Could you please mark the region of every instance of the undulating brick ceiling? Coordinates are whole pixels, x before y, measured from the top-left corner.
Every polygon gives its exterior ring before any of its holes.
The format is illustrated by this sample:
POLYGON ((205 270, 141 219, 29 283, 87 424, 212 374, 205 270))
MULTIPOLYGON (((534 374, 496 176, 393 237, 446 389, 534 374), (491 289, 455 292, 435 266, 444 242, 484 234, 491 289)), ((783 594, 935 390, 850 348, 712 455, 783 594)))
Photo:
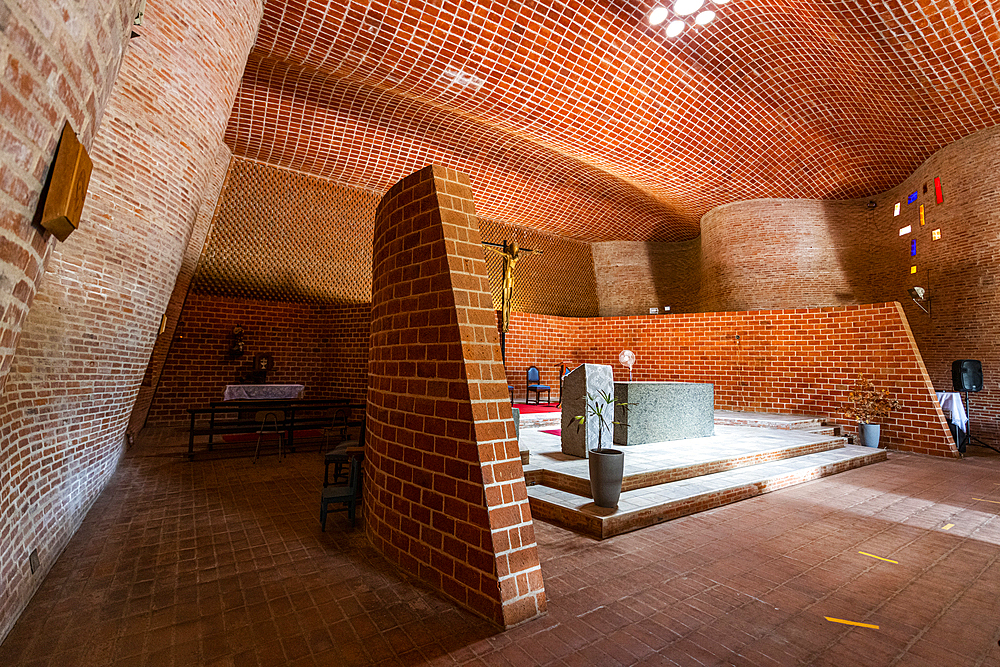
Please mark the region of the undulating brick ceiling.
POLYGON ((1000 121, 998 20, 989 1, 802 1, 736 0, 705 5, 717 12, 717 20, 671 38, 645 20, 655 2, 531 2, 266 0, 259 36, 249 60, 225 138, 235 154, 317 175, 347 186, 382 192, 403 176, 433 161, 468 173, 483 217, 582 240, 684 240, 698 235, 700 217, 715 205, 755 198, 843 199, 869 196, 898 184, 932 153, 955 140, 1000 121))

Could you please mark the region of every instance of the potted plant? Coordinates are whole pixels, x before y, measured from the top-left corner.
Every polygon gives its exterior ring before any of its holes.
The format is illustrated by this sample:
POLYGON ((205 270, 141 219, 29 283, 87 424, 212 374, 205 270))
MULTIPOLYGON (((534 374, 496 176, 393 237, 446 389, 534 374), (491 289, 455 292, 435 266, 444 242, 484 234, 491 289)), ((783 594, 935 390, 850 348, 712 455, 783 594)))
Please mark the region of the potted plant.
POLYGON ((858 422, 858 436, 859 444, 870 447, 877 448, 879 444, 880 432, 880 426, 879 421, 885 419, 891 410, 898 409, 901 405, 899 401, 890 397, 887 389, 877 390, 868 378, 860 374, 849 395, 850 407, 843 413, 846 418, 853 419, 858 422))
POLYGON ((629 405, 615 399, 611 391, 601 391, 597 398, 588 393, 585 414, 572 417, 581 425, 586 426, 589 417, 596 418, 598 425, 597 447, 588 451, 590 478, 592 496, 596 505, 605 508, 617 508, 622 486, 624 455, 622 451, 603 447, 603 433, 607 429, 610 437, 611 426, 617 423, 612 419, 615 406, 629 405))

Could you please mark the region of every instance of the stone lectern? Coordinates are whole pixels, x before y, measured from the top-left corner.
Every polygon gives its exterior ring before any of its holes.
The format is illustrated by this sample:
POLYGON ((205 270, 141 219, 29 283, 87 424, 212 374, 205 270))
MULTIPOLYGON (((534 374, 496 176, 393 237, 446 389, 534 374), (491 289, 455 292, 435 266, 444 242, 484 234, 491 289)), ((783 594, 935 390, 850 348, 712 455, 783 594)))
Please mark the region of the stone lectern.
MULTIPOLYGON (((563 380, 562 397, 562 415, 561 448, 564 454, 586 458, 589 449, 598 447, 598 429, 599 421, 597 417, 588 415, 585 424, 580 424, 572 417, 587 414, 588 394, 598 400, 603 401, 600 395, 603 391, 614 397, 613 369, 608 365, 583 364, 566 375, 563 380)), ((603 437, 603 445, 611 448, 613 436, 611 425, 613 418, 613 407, 609 407, 606 416, 603 437)))

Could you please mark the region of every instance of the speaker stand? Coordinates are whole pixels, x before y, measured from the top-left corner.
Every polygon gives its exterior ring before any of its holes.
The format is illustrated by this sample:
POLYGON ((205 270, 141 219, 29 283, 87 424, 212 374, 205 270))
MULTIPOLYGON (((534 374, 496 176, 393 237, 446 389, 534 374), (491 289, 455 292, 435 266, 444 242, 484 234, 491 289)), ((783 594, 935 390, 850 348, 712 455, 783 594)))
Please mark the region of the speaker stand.
POLYGON ((964 453, 968 444, 974 444, 978 446, 984 447, 1000 453, 1000 449, 992 445, 986 443, 972 436, 972 418, 971 403, 968 390, 965 393, 966 407, 968 420, 968 431, 967 431, 961 447, 960 452, 964 453))

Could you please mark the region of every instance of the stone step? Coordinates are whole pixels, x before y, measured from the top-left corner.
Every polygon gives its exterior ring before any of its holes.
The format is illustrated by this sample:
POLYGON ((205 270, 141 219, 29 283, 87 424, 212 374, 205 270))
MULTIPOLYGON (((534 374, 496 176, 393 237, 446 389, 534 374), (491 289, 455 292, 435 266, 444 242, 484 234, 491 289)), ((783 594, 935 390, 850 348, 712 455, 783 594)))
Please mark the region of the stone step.
POLYGON ((598 508, 589 498, 560 489, 539 485, 527 488, 533 518, 548 521, 599 539, 603 539, 787 487, 887 459, 886 451, 864 447, 846 446, 788 459, 783 459, 655 486, 623 491, 618 508, 612 509, 598 508))
POLYGON ((715 410, 715 424, 746 426, 787 430, 805 430, 825 426, 825 418, 821 416, 769 413, 740 412, 723 410, 715 410))
MULTIPOLYGON (((839 426, 828 426, 825 422, 823 417, 808 415, 795 415, 771 413, 757 413, 716 410, 714 416, 714 423, 720 425, 737 425, 761 428, 773 428, 785 430, 807 430, 830 435, 840 435, 839 426), (835 431, 819 431, 815 429, 833 428, 835 431)), ((561 411, 543 413, 521 414, 521 428, 561 428, 561 411)), ((511 407, 518 407, 517 403, 511 407)))
MULTIPOLYGON (((727 449, 716 456, 716 448, 705 447, 705 455, 683 463, 674 463, 668 467, 633 465, 632 460, 641 446, 619 448, 626 452, 626 468, 622 487, 624 491, 631 491, 721 472, 840 448, 846 445, 846 439, 838 437, 800 437, 798 442, 789 443, 785 439, 772 445, 748 448, 745 452, 735 453, 727 449)), ((544 468, 528 466, 525 470, 526 483, 530 485, 540 484, 583 496, 590 496, 589 472, 584 467, 577 467, 574 474, 544 468)))

